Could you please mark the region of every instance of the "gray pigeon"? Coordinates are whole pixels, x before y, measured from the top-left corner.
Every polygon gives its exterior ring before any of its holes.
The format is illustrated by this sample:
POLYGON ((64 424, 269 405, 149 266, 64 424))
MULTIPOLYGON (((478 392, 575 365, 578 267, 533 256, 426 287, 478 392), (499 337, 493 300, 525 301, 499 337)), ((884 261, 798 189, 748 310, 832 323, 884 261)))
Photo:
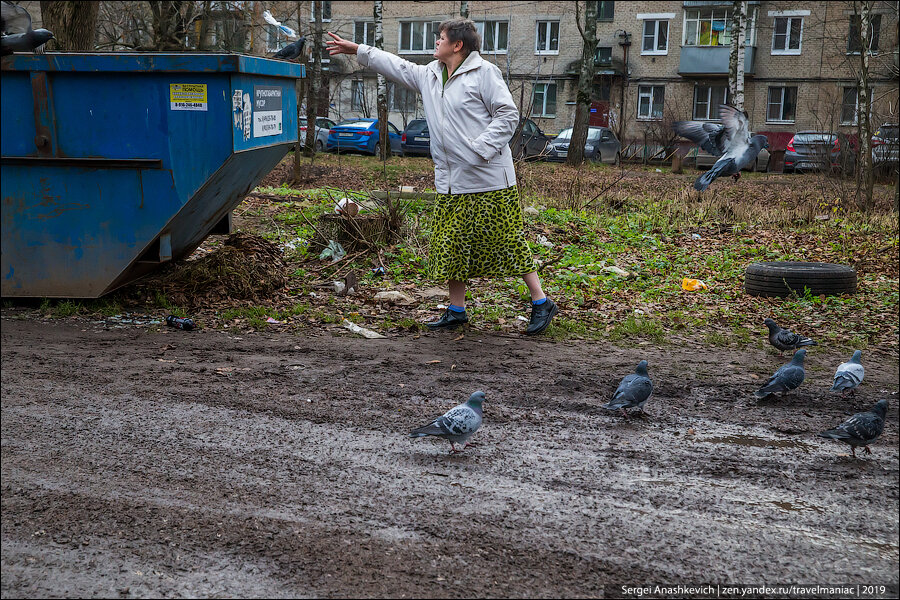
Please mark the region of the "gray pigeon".
POLYGON ((767 380, 766 384, 754 394, 759 398, 764 398, 776 392, 780 392, 783 394, 799 387, 805 378, 804 361, 806 353, 806 349, 799 349, 794 355, 791 362, 781 367, 767 380))
POLYGON ((705 190, 717 177, 731 175, 738 180, 741 170, 754 162, 762 148, 768 148, 767 136, 759 135, 750 136, 747 113, 728 105, 720 105, 719 112, 722 124, 693 121, 679 121, 672 124, 675 133, 696 143, 705 151, 719 158, 712 167, 695 180, 694 188, 699 191, 705 190))
POLYGON ((817 345, 817 343, 810 338, 799 335, 780 327, 770 318, 767 318, 763 321, 769 330, 769 334, 768 338, 772 346, 779 350, 782 355, 785 350, 795 350, 800 347, 817 345))
POLYGON ((302 54, 305 43, 305 36, 301 36, 298 40, 286 46, 274 54, 274 58, 278 58, 288 60, 292 60, 297 58, 302 54))
POLYGON ((842 396, 848 391, 855 396, 857 388, 864 378, 864 368, 861 362, 861 350, 856 350, 851 358, 848 362, 843 363, 838 367, 834 376, 834 382, 830 392, 836 392, 840 391, 842 396))
POLYGON ((54 37, 53 33, 42 28, 33 31, 31 17, 25 8, 4 0, 0 6, 0 51, 0 55, 8 55, 14 52, 32 52, 54 37))
POLYGON ((451 442, 451 453, 460 452, 470 445, 478 445, 467 441, 477 430, 482 423, 482 405, 485 398, 484 392, 476 391, 470 397, 466 403, 458 405, 427 425, 410 432, 410 437, 415 438, 434 436, 446 439, 451 442), (461 450, 456 450, 455 443, 465 444, 461 450))
POLYGON ((643 406, 652 393, 653 385, 647 372, 648 363, 645 359, 638 363, 634 373, 624 377, 615 392, 612 400, 601 407, 611 410, 621 409, 624 416, 628 417, 627 408, 637 408, 643 413, 643 406))
POLYGON ((871 411, 856 414, 846 421, 833 429, 816 434, 821 437, 842 441, 850 445, 854 458, 856 446, 864 446, 866 454, 872 454, 868 445, 874 442, 883 432, 885 416, 887 411, 888 404, 887 400, 883 399, 877 402, 871 411))

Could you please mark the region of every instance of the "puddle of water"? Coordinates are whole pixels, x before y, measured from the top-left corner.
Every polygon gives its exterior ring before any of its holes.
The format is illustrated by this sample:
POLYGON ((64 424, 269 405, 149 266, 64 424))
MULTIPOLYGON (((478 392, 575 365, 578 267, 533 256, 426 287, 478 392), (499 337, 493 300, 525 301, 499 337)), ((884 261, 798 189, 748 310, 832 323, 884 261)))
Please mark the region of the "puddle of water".
POLYGON ((770 447, 781 448, 785 447, 794 448, 798 448, 809 454, 811 446, 809 444, 796 440, 774 439, 758 437, 746 435, 733 435, 733 436, 698 438, 697 441, 713 443, 760 447, 770 447))

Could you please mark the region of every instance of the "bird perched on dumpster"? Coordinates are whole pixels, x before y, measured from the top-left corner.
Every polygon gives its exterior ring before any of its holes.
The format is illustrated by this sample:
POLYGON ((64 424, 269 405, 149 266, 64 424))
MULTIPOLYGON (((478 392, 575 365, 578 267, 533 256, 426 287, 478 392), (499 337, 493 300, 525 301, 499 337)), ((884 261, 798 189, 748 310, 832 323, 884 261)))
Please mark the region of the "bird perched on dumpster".
POLYGON ((781 392, 783 396, 787 392, 797 388, 804 381, 805 377, 804 361, 806 353, 806 349, 799 349, 794 355, 791 362, 781 367, 769 378, 764 386, 755 392, 756 397, 762 399, 773 393, 781 392))
POLYGON ((482 423, 482 405, 485 399, 485 394, 481 391, 476 391, 470 397, 468 401, 453 408, 427 425, 414 430, 410 432, 410 437, 415 438, 434 436, 446 439, 451 442, 451 453, 460 452, 469 446, 478 445, 467 441, 475 433, 482 423), (456 443, 464 444, 462 449, 456 450, 456 443))
POLYGON ((816 434, 821 437, 838 440, 850 445, 855 458, 855 447, 864 446, 865 454, 872 454, 868 445, 874 442, 881 434, 884 428, 884 422, 888 405, 887 400, 883 399, 878 401, 870 411, 855 414, 843 423, 832 429, 816 434))
POLYGON ((53 33, 46 29, 40 28, 36 30, 32 30, 32 20, 27 10, 19 6, 5 0, 0 5, 0 54, 7 55, 17 52, 31 52, 38 48, 54 37, 53 33))
POLYGON ((274 54, 274 58, 278 58, 288 60, 292 60, 298 58, 303 52, 305 41, 305 36, 301 36, 298 40, 286 46, 274 54))
POLYGON ((762 135, 750 136, 749 123, 747 113, 729 105, 720 105, 719 114, 722 124, 694 121, 677 121, 672 125, 675 133, 696 143, 706 152, 719 158, 712 167, 695 180, 694 188, 699 191, 704 191, 719 176, 732 175, 735 180, 739 179, 741 169, 753 164, 762 148, 768 148, 767 137, 762 135))
POLYGON ((624 416, 628 417, 627 408, 638 408, 643 415, 643 406, 652 393, 653 385, 647 371, 648 363, 645 359, 638 363, 634 373, 626 376, 622 379, 611 400, 601 407, 611 410, 621 409, 624 416))
POLYGON ((849 390, 854 397, 857 388, 864 378, 864 368, 861 362, 861 350, 856 350, 849 361, 839 365, 834 376, 833 385, 830 392, 840 392, 843 397, 849 390))
POLYGON ((780 327, 770 318, 766 318, 763 323, 768 327, 769 333, 768 338, 771 345, 780 351, 782 355, 785 350, 795 350, 801 347, 818 345, 810 338, 802 336, 780 327))

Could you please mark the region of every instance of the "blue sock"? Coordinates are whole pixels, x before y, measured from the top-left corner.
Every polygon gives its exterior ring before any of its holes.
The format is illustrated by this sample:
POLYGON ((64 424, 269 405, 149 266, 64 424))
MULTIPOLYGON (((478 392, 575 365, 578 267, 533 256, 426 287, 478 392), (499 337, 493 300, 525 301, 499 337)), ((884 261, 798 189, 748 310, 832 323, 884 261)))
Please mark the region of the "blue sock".
POLYGON ((451 304, 448 307, 449 310, 457 313, 461 313, 465 312, 465 309, 466 308, 451 304))
POLYGON ((536 301, 532 301, 532 303, 534 306, 538 306, 543 304, 547 301, 547 297, 544 298, 536 301))

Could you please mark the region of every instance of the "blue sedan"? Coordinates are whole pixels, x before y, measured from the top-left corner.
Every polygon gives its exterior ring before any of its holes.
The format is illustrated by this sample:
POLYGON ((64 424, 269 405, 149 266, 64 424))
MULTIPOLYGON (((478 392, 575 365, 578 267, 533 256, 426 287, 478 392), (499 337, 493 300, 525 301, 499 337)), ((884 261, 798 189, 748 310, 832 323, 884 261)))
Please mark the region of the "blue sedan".
MULTIPOLYGON (((326 144, 326 150, 332 152, 354 151, 376 155, 380 155, 380 145, 377 119, 355 119, 341 122, 330 129, 326 144)), ((401 154, 401 135, 399 131, 392 123, 388 122, 388 134, 392 154, 401 154)))

